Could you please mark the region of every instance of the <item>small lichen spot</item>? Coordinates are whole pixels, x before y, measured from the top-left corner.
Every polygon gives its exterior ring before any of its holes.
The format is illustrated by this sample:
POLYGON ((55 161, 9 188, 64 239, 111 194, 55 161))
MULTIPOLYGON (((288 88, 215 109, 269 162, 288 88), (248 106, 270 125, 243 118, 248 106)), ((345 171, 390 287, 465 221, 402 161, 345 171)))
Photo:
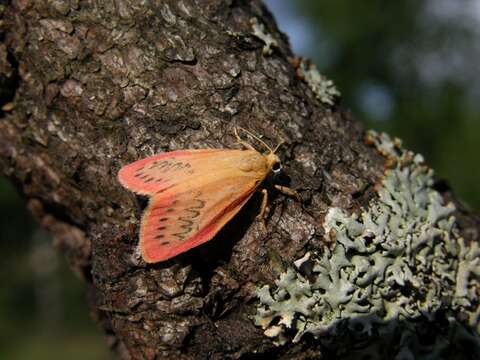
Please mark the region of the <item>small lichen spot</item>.
POLYGON ((253 31, 253 35, 262 40, 265 44, 263 47, 262 51, 263 55, 267 56, 271 55, 273 51, 272 47, 278 47, 278 44, 271 34, 265 32, 265 28, 263 24, 259 23, 257 18, 252 18, 250 21, 253 31))
POLYGON ((324 75, 320 74, 315 65, 306 60, 302 58, 296 58, 297 76, 305 82, 310 88, 315 95, 315 97, 323 103, 332 106, 334 105, 336 100, 341 94, 338 90, 334 84, 332 80, 327 79, 324 75))

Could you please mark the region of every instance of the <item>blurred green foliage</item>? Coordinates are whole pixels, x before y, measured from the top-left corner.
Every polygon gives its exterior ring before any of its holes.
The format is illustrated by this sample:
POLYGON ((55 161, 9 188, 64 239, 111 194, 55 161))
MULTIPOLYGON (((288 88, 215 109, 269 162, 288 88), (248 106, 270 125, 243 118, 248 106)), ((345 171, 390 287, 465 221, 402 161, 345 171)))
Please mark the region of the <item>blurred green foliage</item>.
MULTIPOLYGON (((299 0, 288 5, 298 7, 297 12, 304 15, 303 22, 310 21, 310 27, 300 27, 301 31, 290 35, 293 45, 303 37, 313 39, 310 52, 320 71, 335 81, 343 96, 342 105, 352 109, 356 117, 366 122, 366 127, 384 130, 403 139, 406 147, 424 154, 439 176, 446 179, 463 199, 474 208, 480 209, 480 172, 477 168, 480 138, 480 106, 477 100, 480 93, 480 83, 477 79, 480 44, 479 26, 480 9, 468 11, 477 0, 382 1, 378 0, 351 1, 339 0, 299 0)), ((61 256, 53 250, 49 236, 36 228, 22 200, 11 184, 0 178, 0 250, 2 254, 0 271, 0 359, 110 359, 110 355, 101 332, 89 317, 82 281, 74 276, 61 256)), ((280 2, 273 0, 269 2, 275 14, 280 2)), ((283 28, 281 16, 278 24, 283 28)))
POLYGON ((3 256, 0 265, 0 359, 5 360, 28 359, 45 359, 54 360, 67 358, 71 360, 92 359, 110 359, 111 357, 100 329, 96 327, 89 315, 85 291, 82 281, 74 275, 61 255, 53 249, 50 235, 39 229, 28 212, 25 203, 11 183, 7 182, 5 178, 0 178, 0 250, 3 256))
POLYGON ((439 178, 446 179, 459 197, 473 209, 480 210, 480 171, 476 168, 480 151, 480 84, 478 78, 480 55, 480 0, 415 0, 393 1, 300 0, 295 3, 301 13, 310 21, 313 41, 309 52, 322 72, 335 81, 343 96, 342 105, 353 110, 355 116, 366 123, 366 127, 386 131, 403 139, 406 148, 412 149, 423 154, 439 178))

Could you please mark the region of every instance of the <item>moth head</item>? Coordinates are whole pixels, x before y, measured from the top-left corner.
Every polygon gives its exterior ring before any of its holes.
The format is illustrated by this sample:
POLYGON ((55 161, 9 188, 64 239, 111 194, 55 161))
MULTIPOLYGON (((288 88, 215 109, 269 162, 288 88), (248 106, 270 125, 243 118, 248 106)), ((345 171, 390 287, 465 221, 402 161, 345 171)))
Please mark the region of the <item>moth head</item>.
MULTIPOLYGON (((281 172, 282 168, 281 162, 279 158, 276 153, 279 148, 283 143, 282 141, 273 149, 267 144, 259 137, 247 130, 242 128, 239 128, 248 134, 258 141, 268 149, 270 152, 264 155, 267 161, 268 167, 275 175, 281 172)), ((240 137, 237 132, 237 128, 234 128, 234 133, 237 138, 238 142, 244 144, 246 147, 254 149, 250 145, 246 144, 240 137)))
POLYGON ((282 169, 282 165, 280 160, 278 156, 273 152, 268 153, 270 154, 265 155, 267 160, 268 166, 274 174, 276 174, 280 173, 282 169))

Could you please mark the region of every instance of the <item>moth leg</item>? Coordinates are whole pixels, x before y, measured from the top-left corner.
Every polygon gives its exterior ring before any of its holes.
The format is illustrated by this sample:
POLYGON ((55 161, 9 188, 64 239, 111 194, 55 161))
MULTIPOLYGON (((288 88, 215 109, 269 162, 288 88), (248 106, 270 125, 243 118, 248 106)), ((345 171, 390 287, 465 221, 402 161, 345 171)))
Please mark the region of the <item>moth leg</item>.
POLYGON ((254 147, 250 144, 241 139, 241 138, 238 134, 237 128, 235 126, 234 129, 234 133, 238 143, 239 143, 247 148, 251 150, 255 150, 256 151, 254 147))
POLYGON ((264 216, 266 208, 268 201, 268 193, 266 189, 262 189, 262 200, 261 205, 260 212, 257 216, 256 219, 260 221, 264 230, 266 230, 266 228, 264 216))
POLYGON ((299 193, 296 191, 288 187, 275 184, 274 187, 279 191, 286 195, 293 197, 297 199, 297 201, 302 202, 302 199, 299 193))

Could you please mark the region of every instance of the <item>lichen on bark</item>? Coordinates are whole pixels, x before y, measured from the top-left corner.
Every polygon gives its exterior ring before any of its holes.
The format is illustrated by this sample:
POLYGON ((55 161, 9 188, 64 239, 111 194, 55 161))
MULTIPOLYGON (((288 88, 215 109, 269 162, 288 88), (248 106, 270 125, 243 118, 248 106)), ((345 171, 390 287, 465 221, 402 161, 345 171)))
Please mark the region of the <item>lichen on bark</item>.
POLYGON ((253 321, 265 330, 264 334, 281 345, 290 341, 297 342, 310 333, 320 342, 328 344, 334 338, 361 338, 364 346, 359 351, 352 349, 345 353, 344 349, 333 350, 344 358, 368 356, 375 359, 382 351, 383 344, 377 341, 378 336, 386 338, 397 336, 408 339, 389 348, 392 357, 401 358, 404 353, 416 359, 428 352, 432 358, 445 358, 452 347, 458 347, 457 354, 480 356, 479 307, 478 301, 480 269, 478 244, 460 236, 453 202, 446 203, 433 186, 433 170, 426 165, 422 156, 403 149, 399 140, 371 131, 366 140, 388 159, 386 172, 377 188, 377 195, 361 213, 347 214, 340 208, 332 207, 328 210, 324 224, 325 233, 334 243, 333 247, 309 252, 281 274, 273 286, 265 285, 258 288, 256 292, 259 301, 253 321), (435 341, 426 342, 413 328, 440 321, 448 325, 437 331, 435 341), (307 280, 300 272, 309 268, 307 280), (461 350, 460 343, 467 347, 468 351, 461 350), (445 348, 445 343, 452 343, 451 348, 445 348))

